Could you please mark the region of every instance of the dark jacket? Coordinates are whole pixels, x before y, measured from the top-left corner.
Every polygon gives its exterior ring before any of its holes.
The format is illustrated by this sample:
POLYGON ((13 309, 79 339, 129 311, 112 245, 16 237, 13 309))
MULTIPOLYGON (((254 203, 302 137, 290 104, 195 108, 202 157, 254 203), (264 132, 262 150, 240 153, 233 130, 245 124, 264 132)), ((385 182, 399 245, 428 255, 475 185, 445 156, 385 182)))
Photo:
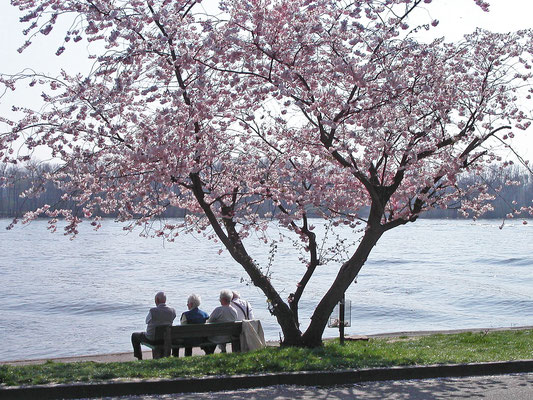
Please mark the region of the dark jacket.
POLYGON ((201 310, 196 307, 188 311, 183 313, 181 317, 181 324, 202 324, 206 322, 209 317, 209 315, 205 312, 201 310))

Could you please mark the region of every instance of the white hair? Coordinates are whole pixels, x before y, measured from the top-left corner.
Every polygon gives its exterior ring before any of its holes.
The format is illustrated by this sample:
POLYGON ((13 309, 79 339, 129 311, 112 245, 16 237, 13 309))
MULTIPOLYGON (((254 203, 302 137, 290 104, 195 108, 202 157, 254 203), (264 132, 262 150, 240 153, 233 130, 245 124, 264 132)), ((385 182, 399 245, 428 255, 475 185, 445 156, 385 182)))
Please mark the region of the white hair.
POLYGON ((201 297, 195 294, 191 294, 188 298, 187 303, 190 304, 192 308, 194 308, 199 307, 201 303, 201 297))
POLYGON ((225 289, 220 292, 220 300, 221 300, 225 299, 229 304, 231 302, 233 297, 233 293, 231 290, 225 289))

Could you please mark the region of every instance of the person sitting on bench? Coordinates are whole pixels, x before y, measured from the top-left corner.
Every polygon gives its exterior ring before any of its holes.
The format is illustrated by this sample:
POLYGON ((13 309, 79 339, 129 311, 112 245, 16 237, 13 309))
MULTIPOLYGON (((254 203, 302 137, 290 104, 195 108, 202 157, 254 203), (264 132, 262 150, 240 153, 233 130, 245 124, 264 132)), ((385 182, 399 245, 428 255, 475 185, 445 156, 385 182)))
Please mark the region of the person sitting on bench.
POLYGON ((239 293, 233 290, 233 295, 232 299, 231 306, 235 308, 238 314, 237 321, 249 320, 253 320, 254 318, 253 312, 251 304, 247 301, 241 298, 239 293))
MULTIPOLYGON (((222 290, 220 293, 219 300, 222 305, 214 309, 207 321, 208 323, 212 323, 233 322, 237 320, 237 311, 230 305, 232 300, 233 294, 231 290, 222 290)), ((206 354, 213 354, 216 348, 216 343, 231 341, 231 337, 221 336, 214 336, 208 338, 209 341, 215 343, 211 346, 204 346, 203 349, 206 354)), ((220 345, 222 352, 226 352, 226 347, 224 343, 223 345, 220 345)))
POLYGON ((134 355, 137 359, 142 360, 142 356, 141 343, 146 343, 155 344, 154 340, 155 338, 155 327, 160 326, 167 325, 171 326, 176 316, 176 313, 174 309, 166 305, 166 296, 164 292, 158 292, 155 296, 155 301, 156 307, 151 308, 146 318, 147 327, 146 332, 136 332, 132 333, 131 339, 134 351, 134 355))
MULTIPOLYGON (((182 325, 189 324, 203 324, 209 319, 209 314, 203 311, 198 308, 201 303, 201 298, 195 294, 191 294, 188 298, 187 302, 187 306, 189 311, 183 313, 180 320, 182 325)), ((195 339, 186 339, 184 343, 191 346, 189 347, 185 347, 185 356, 192 356, 192 347, 206 341, 201 338, 197 338, 195 339)), ((179 349, 173 349, 173 355, 178 356, 179 349)))

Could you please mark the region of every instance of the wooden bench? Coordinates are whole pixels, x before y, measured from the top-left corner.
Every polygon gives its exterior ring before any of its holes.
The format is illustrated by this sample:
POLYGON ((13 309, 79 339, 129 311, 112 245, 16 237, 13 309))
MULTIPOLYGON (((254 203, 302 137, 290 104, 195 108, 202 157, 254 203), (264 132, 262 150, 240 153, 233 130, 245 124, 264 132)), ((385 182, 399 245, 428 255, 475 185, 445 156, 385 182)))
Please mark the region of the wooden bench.
POLYGON ((192 347, 212 346, 216 343, 208 341, 208 337, 217 336, 229 336, 231 339, 226 342, 220 342, 215 344, 231 343, 232 347, 232 352, 240 352, 240 336, 242 329, 242 322, 215 323, 178 325, 174 326, 157 326, 155 332, 155 344, 145 343, 142 344, 152 349, 152 355, 153 359, 170 356, 172 348, 179 351, 179 348, 192 347), (192 345, 184 339, 197 339, 192 345))

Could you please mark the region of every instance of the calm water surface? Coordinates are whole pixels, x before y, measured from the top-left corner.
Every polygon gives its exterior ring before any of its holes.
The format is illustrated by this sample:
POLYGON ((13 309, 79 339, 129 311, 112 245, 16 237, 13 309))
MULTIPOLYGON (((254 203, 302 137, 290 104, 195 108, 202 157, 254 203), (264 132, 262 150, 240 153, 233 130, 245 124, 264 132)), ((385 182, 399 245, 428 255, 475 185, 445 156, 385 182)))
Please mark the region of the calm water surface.
MULTIPOLYGON (((268 312, 263 294, 249 283, 241 267, 225 252, 218 256, 219 245, 199 236, 183 236, 173 243, 166 243, 159 239, 139 237, 137 233, 125 233, 120 225, 107 220, 98 233, 85 226, 74 241, 60 233, 49 234, 45 221, 37 221, 10 231, 0 230, 0 361, 130 351, 130 332, 145 330, 144 320, 156 291, 165 290, 169 303, 180 313, 186 310, 186 297, 194 292, 202 296, 202 308, 208 312, 218 305, 218 291, 223 288, 236 289, 253 304, 256 317, 262 320, 266 338, 272 340, 279 339, 280 329, 268 312)), ((374 250, 359 276, 346 295, 352 302, 352 326, 346 330, 348 334, 365 334, 405 330, 422 330, 533 325, 533 220, 526 225, 517 220, 507 223, 502 230, 498 229, 499 221, 477 221, 420 220, 413 224, 395 229, 385 234, 374 250)), ((273 283, 285 296, 292 292, 304 269, 290 240, 281 241, 270 269, 273 283)), ((307 326, 313 307, 334 278, 338 264, 334 262, 320 268, 311 281, 301 303, 302 325, 307 326)), ((269 247, 252 239, 247 246, 261 266, 268 267, 269 247)), ((326 328, 325 336, 337 336, 337 330, 326 328)), ((324 233, 325 227, 316 220, 317 233, 324 233)), ((335 240, 330 234, 325 249, 335 240)), ((279 231, 272 229, 271 236, 277 238, 279 231)), ((7 226, 8 220, 0 220, 0 226, 7 226)), ((357 241, 357 235, 351 234, 351 241, 357 241)))

